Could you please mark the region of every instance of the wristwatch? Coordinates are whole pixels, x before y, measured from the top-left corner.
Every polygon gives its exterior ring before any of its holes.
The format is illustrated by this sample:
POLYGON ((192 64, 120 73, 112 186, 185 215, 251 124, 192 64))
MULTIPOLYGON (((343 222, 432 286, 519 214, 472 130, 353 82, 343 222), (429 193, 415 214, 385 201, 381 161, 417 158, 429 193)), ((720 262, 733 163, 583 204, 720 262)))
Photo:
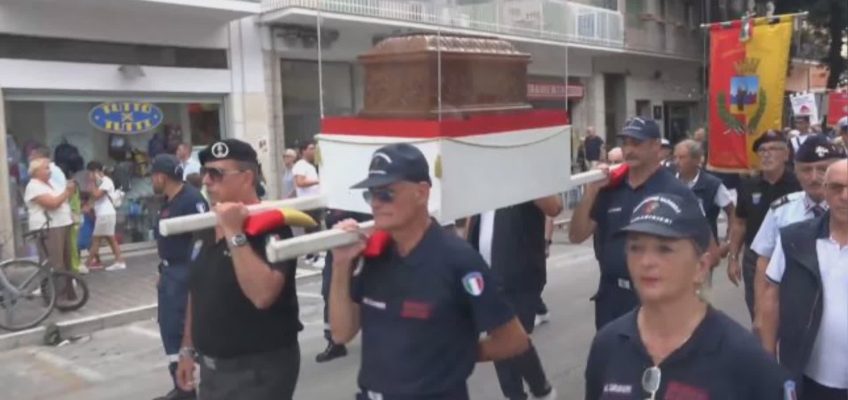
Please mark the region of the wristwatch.
POLYGON ((190 359, 195 359, 197 355, 197 354, 194 348, 190 347, 181 347, 179 351, 179 357, 187 357, 190 359))
POLYGON ((229 238, 228 242, 231 247, 241 247, 247 244, 247 238, 245 234, 244 233, 240 233, 235 235, 234 235, 230 238, 229 238))

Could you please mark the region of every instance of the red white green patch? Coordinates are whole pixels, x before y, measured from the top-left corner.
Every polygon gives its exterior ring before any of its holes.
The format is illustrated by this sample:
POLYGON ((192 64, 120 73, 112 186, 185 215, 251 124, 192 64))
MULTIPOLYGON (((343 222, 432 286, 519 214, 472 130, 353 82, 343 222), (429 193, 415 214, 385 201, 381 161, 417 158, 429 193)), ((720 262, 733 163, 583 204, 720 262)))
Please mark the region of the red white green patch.
POLYGON ((485 285, 483 277, 480 272, 472 272, 465 275, 462 279, 463 286, 466 291, 473 296, 478 296, 482 294, 485 285))

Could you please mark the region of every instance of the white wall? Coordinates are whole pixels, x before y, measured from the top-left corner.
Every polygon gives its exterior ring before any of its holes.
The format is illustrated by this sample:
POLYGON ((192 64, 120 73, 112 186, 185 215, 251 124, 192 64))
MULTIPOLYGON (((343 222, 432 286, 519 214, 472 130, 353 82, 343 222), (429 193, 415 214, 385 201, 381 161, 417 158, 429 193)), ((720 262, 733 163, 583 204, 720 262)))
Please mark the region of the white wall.
POLYGON ((0 86, 9 89, 48 90, 117 91, 155 92, 172 93, 226 93, 231 92, 230 71, 226 70, 142 66, 145 76, 132 79, 125 78, 118 70, 118 65, 4 59, 0 59, 0 86))
POLYGON ((0 32, 27 35, 134 43, 165 44, 195 47, 214 48, 227 48, 227 23, 197 15, 174 13, 160 7, 133 7, 122 1, 112 4, 95 6, 74 4, 78 2, 65 0, 48 2, 32 1, 0 2, 0 32))

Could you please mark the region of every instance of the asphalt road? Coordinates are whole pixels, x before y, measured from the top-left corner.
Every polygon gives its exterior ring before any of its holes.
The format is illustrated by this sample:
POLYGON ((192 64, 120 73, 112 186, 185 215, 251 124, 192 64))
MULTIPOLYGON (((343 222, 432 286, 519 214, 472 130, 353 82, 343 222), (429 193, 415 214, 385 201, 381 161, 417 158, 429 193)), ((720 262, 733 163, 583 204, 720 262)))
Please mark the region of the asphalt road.
MULTIPOLYGON (((0 355, 0 398, 21 400, 38 399, 98 400, 103 399, 150 399, 167 391, 170 383, 155 321, 144 321, 95 333, 76 342, 57 348, 35 347, 18 349, 0 355)), ((551 322, 538 328, 533 337, 550 379, 559 393, 559 399, 581 399, 583 395, 583 371, 588 350, 594 331, 592 304, 588 300, 596 288, 598 276, 597 265, 589 244, 579 246, 555 244, 549 263, 549 282, 544 295, 551 312, 551 322)), ((307 279, 298 283, 302 312, 302 320, 306 326, 300 337, 302 356, 301 372, 296 394, 296 399, 351 400, 355 389, 360 350, 358 341, 349 346, 350 353, 347 357, 318 365, 313 357, 326 346, 322 336, 320 279, 307 279)), ((747 326, 748 320, 741 288, 736 288, 728 282, 723 265, 716 273, 712 294, 713 304, 747 326)), ((492 364, 478 364, 469 382, 473 399, 502 399, 492 364)))

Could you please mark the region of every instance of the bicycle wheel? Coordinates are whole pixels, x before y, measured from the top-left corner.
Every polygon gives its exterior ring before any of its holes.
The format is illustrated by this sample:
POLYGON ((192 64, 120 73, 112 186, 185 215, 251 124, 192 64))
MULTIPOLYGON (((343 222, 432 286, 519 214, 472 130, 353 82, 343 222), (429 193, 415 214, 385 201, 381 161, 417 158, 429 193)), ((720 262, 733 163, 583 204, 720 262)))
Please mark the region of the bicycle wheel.
POLYGON ((56 296, 55 288, 50 268, 30 260, 18 259, 13 259, 0 264, 0 307, 0 328, 13 331, 27 329, 37 325, 49 316, 55 306, 56 296))
POLYGON ((56 298, 55 307, 61 311, 73 311, 82 308, 87 302, 89 298, 89 292, 87 284, 80 275, 69 271, 61 271, 53 270, 53 280, 55 287, 56 298))

